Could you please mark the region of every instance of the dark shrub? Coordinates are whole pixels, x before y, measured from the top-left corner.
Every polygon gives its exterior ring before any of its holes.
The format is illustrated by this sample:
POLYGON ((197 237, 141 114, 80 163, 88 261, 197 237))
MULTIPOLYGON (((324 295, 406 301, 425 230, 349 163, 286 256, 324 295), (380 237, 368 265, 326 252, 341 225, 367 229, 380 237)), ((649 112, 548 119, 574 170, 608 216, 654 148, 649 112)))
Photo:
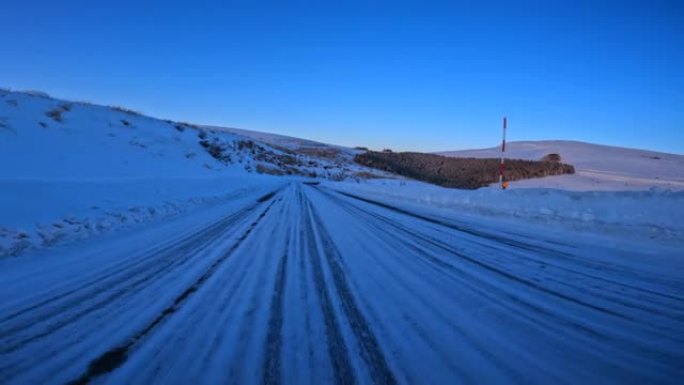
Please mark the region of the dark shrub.
POLYGON ((115 111, 120 112, 131 115, 141 116, 143 114, 142 113, 137 111, 120 106, 111 106, 110 108, 115 111))
MULTIPOLYGON (((447 187, 474 189, 485 186, 498 181, 500 159, 454 158, 431 154, 405 152, 399 153, 377 152, 370 151, 363 154, 356 155, 354 159, 359 164, 412 178, 447 187)), ((506 180, 511 181, 552 175, 573 174, 575 167, 557 162, 530 161, 509 159, 506 163, 506 180)))
POLYGON ((555 153, 551 153, 542 157, 541 161, 546 162, 552 162, 557 163, 561 162, 561 157, 559 154, 555 153))
POLYGON ((57 108, 46 112, 45 115, 49 117, 55 121, 60 123, 64 120, 62 115, 63 111, 64 110, 57 108))

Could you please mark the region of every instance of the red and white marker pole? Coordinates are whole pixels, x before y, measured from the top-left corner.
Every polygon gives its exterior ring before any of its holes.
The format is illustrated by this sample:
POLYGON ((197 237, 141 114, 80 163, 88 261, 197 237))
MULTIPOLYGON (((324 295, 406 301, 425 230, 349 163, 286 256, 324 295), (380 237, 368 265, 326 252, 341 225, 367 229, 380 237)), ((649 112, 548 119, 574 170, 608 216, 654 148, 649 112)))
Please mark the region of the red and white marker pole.
POLYGON ((504 160, 506 141, 507 118, 503 116, 503 136, 501 152, 502 152, 501 157, 499 173, 499 182, 503 190, 507 188, 507 183, 504 178, 505 167, 504 160))

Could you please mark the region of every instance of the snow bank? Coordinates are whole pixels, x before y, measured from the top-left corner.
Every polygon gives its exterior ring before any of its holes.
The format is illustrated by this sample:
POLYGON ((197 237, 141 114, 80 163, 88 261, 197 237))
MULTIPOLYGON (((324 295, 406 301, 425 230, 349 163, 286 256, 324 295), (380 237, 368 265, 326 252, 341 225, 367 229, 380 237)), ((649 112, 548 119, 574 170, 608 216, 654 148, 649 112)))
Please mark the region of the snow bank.
POLYGON ((675 191, 653 188, 647 191, 591 191, 585 192, 548 189, 534 189, 504 190, 494 189, 464 190, 448 189, 412 181, 376 180, 362 183, 328 183, 327 185, 335 189, 371 198, 376 197, 386 200, 423 204, 453 210, 462 213, 483 215, 491 217, 525 219, 570 229, 598 231, 621 237, 637 236, 653 239, 684 241, 684 191, 675 191))
POLYGON ((208 205, 246 194, 266 194, 287 181, 279 178, 255 175, 236 177, 205 177, 73 180, 28 179, 0 180, 0 256, 17 255, 28 250, 64 244, 106 232, 128 228, 136 224, 167 218, 187 211, 200 205, 208 205))

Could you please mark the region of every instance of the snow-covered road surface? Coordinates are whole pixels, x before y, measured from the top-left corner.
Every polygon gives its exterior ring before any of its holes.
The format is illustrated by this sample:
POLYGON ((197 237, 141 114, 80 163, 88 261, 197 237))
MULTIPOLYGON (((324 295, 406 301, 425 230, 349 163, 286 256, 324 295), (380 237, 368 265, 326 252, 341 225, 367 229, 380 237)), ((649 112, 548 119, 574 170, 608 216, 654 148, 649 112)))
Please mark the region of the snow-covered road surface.
POLYGON ((678 383, 684 376, 684 279, 680 259, 652 257, 638 250, 629 251, 534 233, 524 227, 508 231, 473 225, 453 214, 417 213, 369 198, 298 183, 289 183, 276 190, 253 192, 188 214, 163 224, 147 225, 136 231, 0 262, 0 384, 105 383, 122 384, 323 384, 594 383, 678 383))

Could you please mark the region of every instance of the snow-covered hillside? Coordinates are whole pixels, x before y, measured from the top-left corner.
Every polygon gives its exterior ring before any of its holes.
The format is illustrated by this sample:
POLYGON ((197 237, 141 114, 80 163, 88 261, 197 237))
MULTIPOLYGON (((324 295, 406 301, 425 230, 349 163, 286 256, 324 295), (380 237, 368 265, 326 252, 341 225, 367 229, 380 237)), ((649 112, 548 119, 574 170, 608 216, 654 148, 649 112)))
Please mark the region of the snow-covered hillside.
MULTIPOLYGON (((551 153, 560 154, 562 162, 574 165, 577 174, 511 182, 512 187, 538 187, 577 190, 645 190, 654 187, 676 190, 684 190, 684 156, 644 150, 607 146, 574 141, 519 141, 507 143, 506 157, 531 160, 539 160, 544 156, 551 153)), ((461 157, 496 158, 501 155, 501 147, 483 149, 441 152, 442 155, 461 157)))
POLYGON ((213 130, 230 132, 239 135, 251 138, 257 141, 275 146, 289 148, 287 149, 296 150, 302 148, 334 148, 346 154, 355 154, 363 151, 361 151, 347 147, 330 144, 284 135, 250 130, 238 128, 213 126, 204 126, 207 128, 213 130))
MULTIPOLYGON (((84 103, 63 101, 40 95, 0 90, 0 161, 16 165, 2 168, 0 178, 77 178, 189 176, 213 176, 249 172, 343 179, 350 178, 361 172, 374 172, 354 164, 346 157, 332 157, 323 152, 341 151, 339 147, 316 144, 321 153, 310 151, 299 152, 297 146, 273 145, 274 141, 259 141, 255 136, 213 127, 201 127, 191 124, 154 119, 122 108, 101 106, 84 103)), ((301 144, 315 143, 299 140, 301 144)))
POLYGON ((378 172, 354 164, 347 152, 337 147, 316 144, 318 151, 312 151, 305 140, 301 149, 293 145, 285 146, 273 141, 266 142, 237 132, 151 118, 126 109, 59 100, 42 94, 0 90, 0 169, 0 254, 15 254, 37 246, 51 245, 179 213, 201 204, 247 190, 263 190, 283 182, 263 174, 341 180, 367 177, 378 172))

